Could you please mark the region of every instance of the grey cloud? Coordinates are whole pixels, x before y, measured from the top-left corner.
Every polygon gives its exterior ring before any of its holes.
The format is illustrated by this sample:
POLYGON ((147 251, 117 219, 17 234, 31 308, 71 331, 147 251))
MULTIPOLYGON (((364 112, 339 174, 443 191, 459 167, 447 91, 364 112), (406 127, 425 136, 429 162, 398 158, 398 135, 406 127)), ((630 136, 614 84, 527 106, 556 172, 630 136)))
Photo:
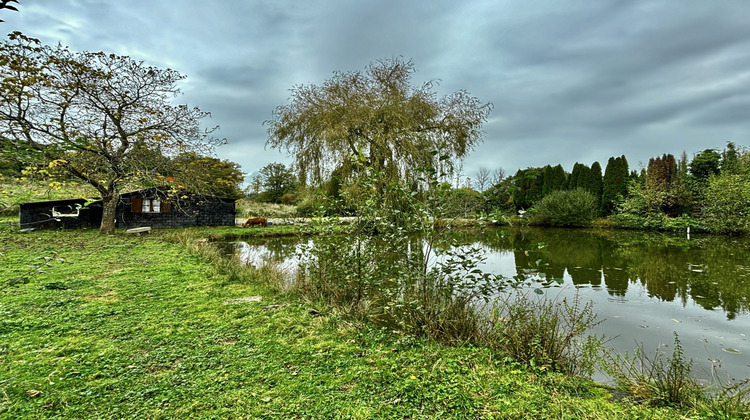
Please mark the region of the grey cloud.
POLYGON ((101 0, 43 0, 25 3, 20 13, 8 17, 5 30, 20 29, 49 43, 63 42, 75 49, 100 50, 129 55, 157 66, 170 66, 188 76, 183 99, 213 113, 211 124, 218 124, 230 143, 219 151, 219 156, 240 162, 247 173, 271 162, 289 160, 281 152, 265 150, 266 132, 261 122, 270 118, 272 110, 288 100, 288 89, 298 84, 321 83, 335 71, 361 70, 371 61, 400 55, 415 62, 414 83, 440 78, 439 95, 463 89, 496 107, 485 128, 487 140, 466 159, 465 172, 471 176, 479 166, 506 168, 508 173, 522 167, 561 163, 569 170, 575 161, 606 163, 607 157, 625 154, 633 164, 664 153, 696 152, 709 147, 722 147, 726 139, 748 144, 747 111, 750 100, 750 26, 746 22, 750 7, 746 1, 701 2, 604 0, 592 2, 558 0, 457 2, 444 0, 424 2, 323 0, 314 2, 299 0, 280 2, 271 0, 210 2, 190 0, 112 2, 101 0))

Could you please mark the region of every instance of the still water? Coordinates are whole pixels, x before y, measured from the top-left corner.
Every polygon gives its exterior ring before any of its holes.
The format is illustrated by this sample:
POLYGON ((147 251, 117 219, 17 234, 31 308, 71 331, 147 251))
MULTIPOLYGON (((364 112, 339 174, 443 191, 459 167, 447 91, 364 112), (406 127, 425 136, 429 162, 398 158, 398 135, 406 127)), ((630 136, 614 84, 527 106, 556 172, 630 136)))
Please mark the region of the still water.
MULTIPOLYGON (((694 375, 709 381, 713 373, 725 381, 737 381, 750 377, 750 243, 750 239, 713 236, 682 236, 667 234, 624 231, 606 231, 530 228, 517 230, 489 229, 458 234, 461 242, 480 246, 487 254, 481 269, 529 284, 529 292, 552 279, 557 286, 541 289, 548 298, 578 298, 594 303, 594 309, 604 321, 593 332, 607 336, 607 346, 621 353, 630 352, 642 345, 647 355, 653 356, 657 349, 671 355, 674 341, 673 331, 678 333, 686 357, 694 360, 694 375)), ((297 262, 296 256, 301 240, 296 238, 276 238, 254 243, 236 243, 233 249, 245 262, 258 265, 265 260, 276 260, 292 274, 297 262)))

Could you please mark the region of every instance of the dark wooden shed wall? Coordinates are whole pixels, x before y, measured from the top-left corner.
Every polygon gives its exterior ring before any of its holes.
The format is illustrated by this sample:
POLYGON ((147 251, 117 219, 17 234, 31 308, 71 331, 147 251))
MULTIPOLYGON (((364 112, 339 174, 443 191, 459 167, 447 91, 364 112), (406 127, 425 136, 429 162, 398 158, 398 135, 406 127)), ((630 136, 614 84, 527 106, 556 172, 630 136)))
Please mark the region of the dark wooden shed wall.
MULTIPOLYGON (((216 197, 187 194, 181 194, 179 199, 170 202, 169 211, 161 213, 144 213, 131 211, 133 199, 155 198, 165 200, 164 195, 155 189, 148 189, 122 194, 116 210, 116 227, 121 228, 128 228, 149 226, 155 228, 176 228, 198 226, 234 226, 236 211, 234 200, 216 197)), ((78 217, 52 217, 52 211, 54 207, 68 205, 85 204, 86 200, 80 199, 71 199, 21 204, 20 223, 22 228, 98 228, 101 222, 102 212, 101 202, 93 202, 86 208, 80 209, 78 217)))
POLYGON ((116 213, 118 227, 134 227, 149 226, 155 228, 172 228, 202 226, 234 226, 236 210, 234 200, 223 199, 218 197, 198 196, 190 196, 186 199, 181 199, 170 203, 170 212, 160 213, 144 213, 132 211, 132 202, 134 198, 156 198, 152 195, 131 194, 126 196, 121 196, 121 200, 116 213))
POLYGON ((101 206, 92 205, 87 207, 83 207, 78 211, 78 217, 53 216, 53 208, 68 206, 75 207, 76 205, 85 206, 86 200, 82 199, 70 199, 68 200, 60 200, 29 203, 22 203, 20 206, 20 228, 35 228, 39 229, 48 228, 76 228, 99 227, 101 222, 102 212, 101 206))

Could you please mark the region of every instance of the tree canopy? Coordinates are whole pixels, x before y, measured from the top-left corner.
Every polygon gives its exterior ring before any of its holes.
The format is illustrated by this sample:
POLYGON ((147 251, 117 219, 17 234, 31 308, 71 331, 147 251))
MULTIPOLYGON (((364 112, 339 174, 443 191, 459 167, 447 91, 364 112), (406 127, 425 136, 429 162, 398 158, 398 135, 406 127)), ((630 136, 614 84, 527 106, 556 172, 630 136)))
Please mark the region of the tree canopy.
POLYGON ((537 202, 543 198, 543 187, 545 179, 545 172, 544 168, 525 168, 527 169, 517 171, 513 178, 514 189, 511 196, 511 203, 518 209, 525 209, 531 207, 537 202))
POLYGON ((272 163, 263 167, 260 172, 256 177, 263 190, 258 197, 259 201, 277 203, 283 202, 282 198, 287 194, 291 193, 295 190, 297 181, 296 177, 293 171, 281 163, 272 163))
POLYGON ((659 212, 664 213, 671 217, 675 217, 680 214, 687 212, 690 205, 691 198, 689 189, 681 181, 679 166, 674 156, 670 154, 665 154, 661 157, 650 158, 647 168, 644 183, 645 193, 647 200, 648 210, 652 212, 659 212))
POLYGON ((690 164, 690 172, 697 181, 705 183, 708 179, 710 175, 714 175, 719 173, 720 169, 721 154, 715 150, 711 149, 706 149, 695 156, 690 164))
POLYGON ((546 196, 552 192, 565 189, 567 180, 567 176, 561 164, 559 164, 554 167, 548 165, 544 167, 544 183, 542 189, 542 195, 546 196))
POLYGON ((209 115, 197 108, 171 104, 172 100, 180 91, 176 84, 185 78, 174 70, 151 67, 127 57, 99 52, 72 52, 67 47, 43 45, 37 40, 15 32, 9 35, 10 40, 0 44, 0 136, 3 140, 2 148, 5 153, 30 162, 41 162, 60 168, 94 187, 101 195, 103 206, 102 233, 114 233, 114 213, 121 189, 129 182, 163 176, 157 164, 169 161, 158 156, 175 156, 182 152, 197 151, 207 154, 211 148, 209 132, 200 128, 199 120, 209 115))
POLYGON ((484 137, 481 128, 492 108, 492 104, 484 103, 462 90, 440 98, 433 90, 437 83, 431 81, 415 87, 410 80, 415 70, 412 62, 396 58, 372 63, 363 71, 335 72, 333 77, 320 85, 300 85, 292 88, 290 102, 275 109, 272 119, 268 121, 268 146, 288 151, 294 158, 295 168, 302 182, 324 182, 334 171, 346 177, 357 169, 352 163, 352 155, 365 165, 386 175, 385 179, 415 180, 417 169, 433 167, 447 174, 484 137))
POLYGON ((200 156, 193 152, 180 154, 172 160, 171 178, 174 178, 175 183, 190 191, 196 191, 224 198, 239 199, 244 195, 240 187, 245 177, 237 163, 208 156, 200 156))

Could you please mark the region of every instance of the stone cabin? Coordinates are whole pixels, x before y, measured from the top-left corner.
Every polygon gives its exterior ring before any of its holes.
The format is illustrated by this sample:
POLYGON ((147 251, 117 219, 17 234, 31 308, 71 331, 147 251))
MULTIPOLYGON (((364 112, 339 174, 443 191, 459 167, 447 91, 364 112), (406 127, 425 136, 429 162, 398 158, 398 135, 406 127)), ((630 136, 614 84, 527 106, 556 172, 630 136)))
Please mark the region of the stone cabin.
MULTIPOLYGON (((164 189, 150 188, 121 194, 116 211, 116 227, 121 228, 148 227, 157 228, 176 228, 198 226, 235 226, 235 200, 231 199, 181 192, 167 195, 164 189)), ((99 228, 102 216, 102 204, 100 200, 86 204, 86 199, 70 199, 20 204, 20 228, 99 228)))

